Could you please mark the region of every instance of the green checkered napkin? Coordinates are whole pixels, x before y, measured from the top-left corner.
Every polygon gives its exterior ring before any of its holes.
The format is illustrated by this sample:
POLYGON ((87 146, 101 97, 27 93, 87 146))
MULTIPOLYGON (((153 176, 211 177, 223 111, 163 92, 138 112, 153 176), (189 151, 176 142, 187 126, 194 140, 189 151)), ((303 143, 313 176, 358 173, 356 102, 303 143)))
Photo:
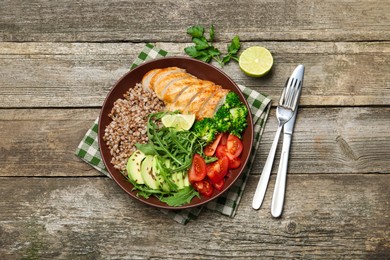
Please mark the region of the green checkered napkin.
MULTIPOLYGON (((247 100, 250 107, 253 118, 254 126, 254 135, 253 150, 248 163, 243 173, 237 181, 231 186, 229 190, 219 197, 203 206, 182 210, 160 210, 170 216, 176 221, 182 224, 186 224, 191 219, 195 219, 200 213, 202 208, 205 207, 208 209, 215 210, 225 215, 232 217, 235 215, 238 206, 248 178, 256 154, 269 112, 271 104, 271 100, 267 97, 242 85, 238 85, 247 100)), ((109 177, 110 176, 103 163, 98 145, 98 118, 97 118, 80 143, 76 151, 76 155, 96 169, 109 177)), ((131 70, 145 61, 166 56, 169 54, 167 52, 156 47, 151 44, 147 44, 132 65, 131 70)))

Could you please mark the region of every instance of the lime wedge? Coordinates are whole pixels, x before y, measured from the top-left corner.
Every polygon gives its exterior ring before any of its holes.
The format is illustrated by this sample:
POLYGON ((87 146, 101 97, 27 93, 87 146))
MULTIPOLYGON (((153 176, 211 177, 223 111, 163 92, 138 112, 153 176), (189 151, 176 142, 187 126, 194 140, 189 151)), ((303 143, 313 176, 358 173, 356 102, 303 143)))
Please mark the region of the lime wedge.
POLYGON ((260 77, 264 75, 269 72, 272 67, 273 63, 273 59, 272 55, 269 50, 263 47, 258 46, 250 47, 243 51, 239 58, 239 66, 242 71, 247 75, 253 77, 260 77))
POLYGON ((162 117, 162 122, 165 127, 172 127, 176 129, 177 130, 189 130, 192 126, 195 121, 195 115, 193 114, 169 114, 162 117))

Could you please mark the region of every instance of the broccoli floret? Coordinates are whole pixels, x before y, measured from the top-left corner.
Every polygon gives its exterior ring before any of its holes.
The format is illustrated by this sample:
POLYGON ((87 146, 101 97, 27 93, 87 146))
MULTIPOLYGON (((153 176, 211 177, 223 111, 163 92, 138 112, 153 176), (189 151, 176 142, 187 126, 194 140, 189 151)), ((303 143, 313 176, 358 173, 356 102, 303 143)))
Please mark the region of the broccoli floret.
POLYGON ((214 116, 215 123, 217 131, 221 133, 228 132, 231 127, 232 123, 230 110, 225 106, 220 107, 217 112, 214 116))
POLYGON ((239 98, 239 97, 235 92, 231 91, 226 95, 225 101, 223 105, 223 107, 228 108, 233 108, 238 107, 242 105, 242 103, 239 98))
POLYGON ((218 132, 228 132, 237 136, 241 139, 241 134, 247 126, 246 118, 248 114, 248 111, 245 105, 239 100, 239 96, 233 92, 229 92, 226 97, 224 104, 219 108, 217 112, 214 116, 214 119, 216 124, 216 128, 218 132))
POLYGON ((246 106, 242 105, 241 106, 234 108, 230 109, 231 118, 232 122, 232 127, 231 125, 230 133, 235 135, 241 138, 241 134, 245 129, 247 127, 247 123, 246 118, 248 114, 248 110, 247 110, 246 106))
POLYGON ((206 142, 210 142, 214 140, 217 133, 216 124, 213 118, 205 118, 203 119, 195 122, 193 126, 192 125, 192 129, 195 133, 195 134, 206 142))

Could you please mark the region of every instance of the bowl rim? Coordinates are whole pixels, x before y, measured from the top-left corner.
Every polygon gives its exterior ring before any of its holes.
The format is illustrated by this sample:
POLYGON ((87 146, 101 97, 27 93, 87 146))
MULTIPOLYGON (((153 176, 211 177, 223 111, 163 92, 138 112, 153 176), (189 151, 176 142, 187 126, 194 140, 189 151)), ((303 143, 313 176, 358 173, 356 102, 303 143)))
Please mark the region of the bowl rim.
MULTIPOLYGON (((247 167, 253 148, 254 137, 253 120, 250 107, 245 97, 237 84, 222 70, 208 63, 199 60, 184 56, 167 56, 146 61, 122 75, 112 86, 105 98, 99 114, 98 127, 98 144, 100 151, 102 160, 110 176, 123 191, 138 201, 151 206, 164 209, 172 209, 174 210, 187 209, 203 205, 216 199, 223 194, 228 191, 231 186, 237 181, 247 167), (108 117, 108 113, 105 112, 112 95, 116 90, 117 86, 131 74, 137 73, 137 71, 154 63, 168 62, 170 61, 174 63, 176 61, 189 62, 194 64, 207 67, 223 76, 234 88, 233 90, 229 88, 228 89, 238 94, 241 101, 245 104, 248 109, 248 115, 247 119, 248 125, 245 131, 245 138, 249 133, 249 143, 247 144, 248 148, 244 144, 244 150, 249 149, 246 156, 238 169, 232 169, 236 172, 232 180, 220 191, 210 197, 206 197, 202 195, 200 200, 195 203, 191 202, 180 206, 169 206, 168 204, 161 202, 156 197, 151 197, 148 199, 136 195, 137 191, 132 191, 133 185, 127 181, 124 183, 125 178, 122 173, 114 168, 110 161, 112 157, 108 158, 103 155, 104 149, 109 149, 106 145, 103 139, 104 131, 106 127, 101 124, 104 117, 108 117)), ((135 86, 130 86, 127 88, 131 88, 135 86)), ((110 117, 109 119, 110 123, 112 121, 110 117)), ((194 74, 192 71, 188 73, 194 74)), ((124 92, 120 94, 123 96, 124 92)), ((112 108, 110 105, 110 112, 112 108)))

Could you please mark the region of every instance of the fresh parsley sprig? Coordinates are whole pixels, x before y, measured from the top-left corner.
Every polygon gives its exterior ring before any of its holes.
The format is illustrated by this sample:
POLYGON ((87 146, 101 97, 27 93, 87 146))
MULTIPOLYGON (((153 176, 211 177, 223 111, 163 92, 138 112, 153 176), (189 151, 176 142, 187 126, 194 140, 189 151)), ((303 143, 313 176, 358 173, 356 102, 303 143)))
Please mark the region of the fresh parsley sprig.
POLYGON ((221 67, 228 63, 232 59, 238 62, 238 52, 241 46, 239 37, 235 36, 227 47, 227 54, 223 55, 213 44, 215 36, 215 30, 214 25, 211 25, 208 35, 208 39, 206 38, 205 33, 205 28, 200 25, 195 25, 187 28, 187 33, 192 37, 192 41, 195 45, 184 48, 185 53, 194 58, 205 62, 209 62, 213 59, 218 62, 221 67))

